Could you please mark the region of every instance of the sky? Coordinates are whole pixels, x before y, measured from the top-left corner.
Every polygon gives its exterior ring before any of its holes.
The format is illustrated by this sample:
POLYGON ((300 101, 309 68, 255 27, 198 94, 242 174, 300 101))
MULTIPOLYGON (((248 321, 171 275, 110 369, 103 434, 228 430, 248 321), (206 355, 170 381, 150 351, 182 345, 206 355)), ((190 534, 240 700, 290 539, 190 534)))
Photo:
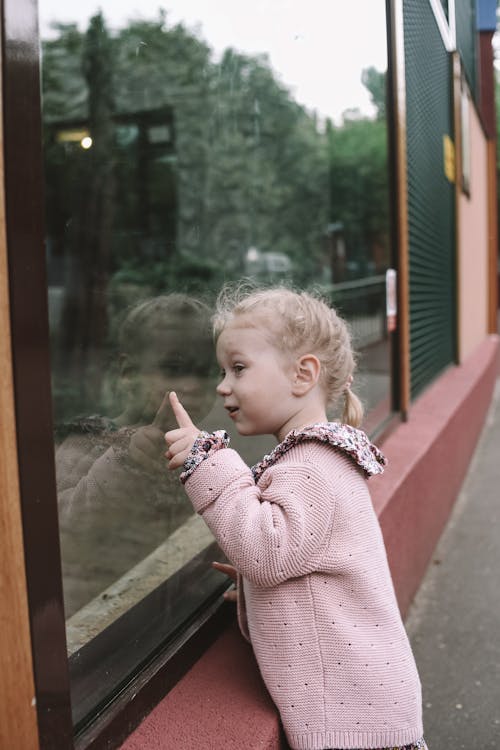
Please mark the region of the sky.
POLYGON ((386 68, 385 0, 361 0, 349 3, 344 0, 224 0, 107 0, 83 0, 73 4, 65 0, 39 0, 41 37, 51 36, 50 25, 52 21, 77 22, 81 29, 85 29, 88 20, 100 7, 110 28, 118 28, 132 18, 156 19, 160 6, 167 11, 167 26, 182 22, 197 33, 214 51, 216 59, 228 45, 248 54, 267 53, 277 78, 290 89, 295 99, 322 118, 330 117, 338 123, 344 110, 357 108, 365 115, 372 116, 374 112, 369 95, 361 81, 361 70, 373 66, 383 72, 386 68))

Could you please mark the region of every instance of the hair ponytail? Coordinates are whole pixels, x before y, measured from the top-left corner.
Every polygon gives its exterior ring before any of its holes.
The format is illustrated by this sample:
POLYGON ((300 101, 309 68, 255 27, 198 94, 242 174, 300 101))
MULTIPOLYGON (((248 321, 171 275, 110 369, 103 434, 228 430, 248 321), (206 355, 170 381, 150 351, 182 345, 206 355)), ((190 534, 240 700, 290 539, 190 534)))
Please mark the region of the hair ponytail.
POLYGON ((363 419, 363 407, 360 400, 352 391, 350 387, 346 387, 344 391, 344 408, 342 416, 342 420, 343 422, 356 428, 360 427, 363 419))

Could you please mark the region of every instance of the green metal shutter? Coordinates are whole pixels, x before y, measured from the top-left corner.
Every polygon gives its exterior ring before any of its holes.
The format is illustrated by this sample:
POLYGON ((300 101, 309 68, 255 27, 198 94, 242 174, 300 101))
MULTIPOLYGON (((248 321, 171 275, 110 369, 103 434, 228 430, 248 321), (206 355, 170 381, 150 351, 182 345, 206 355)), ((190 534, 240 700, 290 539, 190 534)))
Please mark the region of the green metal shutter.
POLYGON ((475 0, 456 0, 455 12, 456 14, 456 36, 457 48, 460 54, 464 66, 466 77, 475 99, 477 95, 476 50, 476 44, 477 40, 476 29, 476 4, 475 0))
POLYGON ((415 396, 455 359, 455 338, 454 187, 444 175, 443 135, 452 136, 451 60, 444 47, 429 0, 407 0, 403 3, 404 19, 407 116, 408 217, 409 221, 409 279, 411 396, 415 396))

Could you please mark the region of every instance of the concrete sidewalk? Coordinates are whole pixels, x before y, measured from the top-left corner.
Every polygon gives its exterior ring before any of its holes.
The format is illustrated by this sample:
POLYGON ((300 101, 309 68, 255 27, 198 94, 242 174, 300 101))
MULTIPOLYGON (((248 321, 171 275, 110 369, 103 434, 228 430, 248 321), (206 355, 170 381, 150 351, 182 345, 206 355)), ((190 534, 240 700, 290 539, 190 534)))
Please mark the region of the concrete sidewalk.
POLYGON ((485 426, 461 492, 420 589, 413 603, 406 624, 422 679, 425 735, 430 750, 500 750, 500 381, 499 377, 485 426))

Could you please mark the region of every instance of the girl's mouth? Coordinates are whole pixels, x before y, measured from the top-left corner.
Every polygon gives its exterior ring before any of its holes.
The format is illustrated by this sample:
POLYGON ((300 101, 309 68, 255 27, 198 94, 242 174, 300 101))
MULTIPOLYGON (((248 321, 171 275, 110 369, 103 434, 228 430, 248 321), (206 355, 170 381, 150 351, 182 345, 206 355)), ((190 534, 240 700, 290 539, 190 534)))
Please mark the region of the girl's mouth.
POLYGON ((239 410, 239 408, 235 406, 227 406, 225 407, 228 412, 230 417, 234 419, 239 410))

